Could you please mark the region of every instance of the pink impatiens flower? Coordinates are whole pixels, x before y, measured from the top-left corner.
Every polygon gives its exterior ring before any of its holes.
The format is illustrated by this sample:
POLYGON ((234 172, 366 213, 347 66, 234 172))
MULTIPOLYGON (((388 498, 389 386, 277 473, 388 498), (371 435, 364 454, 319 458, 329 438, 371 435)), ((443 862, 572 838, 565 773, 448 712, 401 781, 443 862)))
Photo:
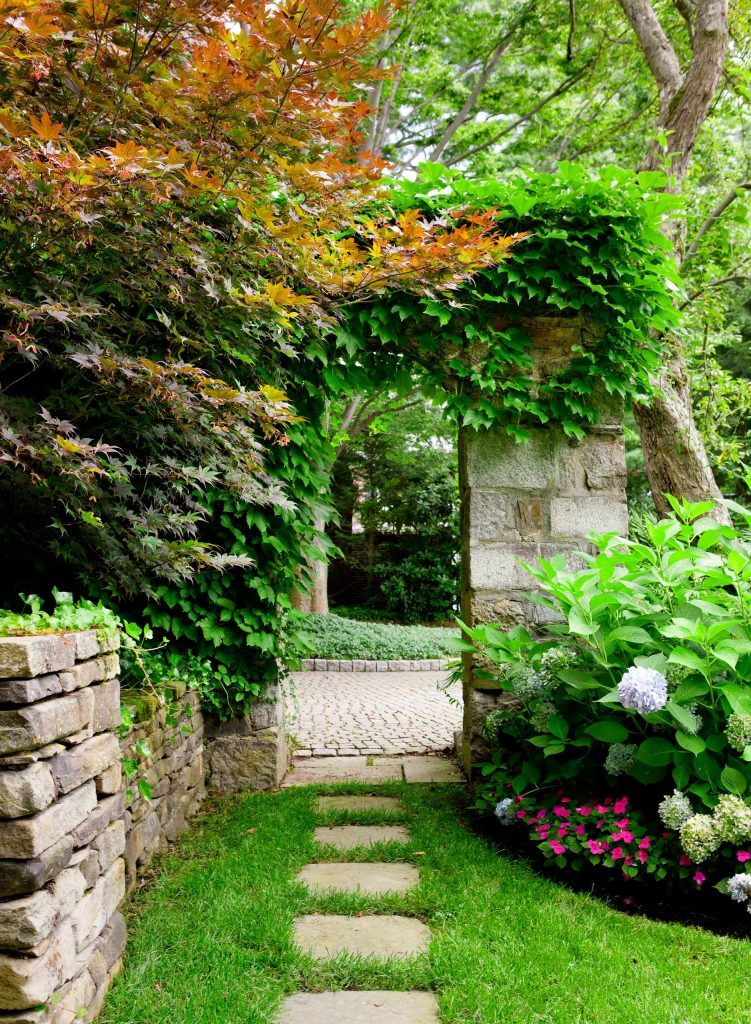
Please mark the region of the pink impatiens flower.
POLYGON ((640 850, 647 850, 650 846, 650 837, 645 835, 640 841, 638 845, 640 850))
POLYGON ((585 835, 586 831, 585 826, 580 824, 575 827, 575 833, 580 836, 585 835))
POLYGON ((583 805, 576 808, 578 814, 585 817, 590 815, 592 813, 591 808, 585 805, 583 805))
POLYGON ((641 863, 645 863, 648 859, 648 854, 647 850, 642 848, 637 851, 636 856, 641 863))
POLYGON ((597 855, 601 855, 604 851, 602 844, 597 840, 592 839, 587 841, 586 845, 587 845, 591 853, 597 855))
POLYGON ((625 813, 626 809, 628 805, 628 797, 622 797, 614 803, 613 808, 614 813, 619 815, 625 813))
POLYGON ((702 873, 701 871, 697 871, 693 876, 693 880, 697 886, 701 886, 706 880, 707 876, 702 873))
POLYGON ((736 856, 738 861, 742 863, 751 860, 751 853, 746 851, 738 850, 736 856))
POLYGON ((558 836, 561 837, 565 836, 568 832, 568 824, 563 824, 558 827, 557 832, 558 836))
POLYGON ((615 822, 615 824, 619 829, 628 828, 631 820, 627 817, 624 818, 618 819, 615 822))
POLYGON ((570 816, 570 812, 565 806, 561 805, 557 805, 553 807, 553 813, 558 817, 562 818, 566 818, 570 816))
POLYGON ((611 855, 613 860, 617 860, 623 858, 624 854, 622 847, 618 846, 611 850, 611 855))
POLYGON ((527 815, 527 811, 523 810, 520 810, 516 812, 516 818, 522 820, 520 819, 524 819, 527 815))
POLYGON ((678 859, 679 865, 683 866, 687 866, 691 865, 692 861, 690 857, 686 856, 685 854, 681 854, 678 859))
POLYGON ((549 844, 551 849, 556 855, 560 855, 566 852, 566 847, 561 843, 555 840, 551 840, 549 844))

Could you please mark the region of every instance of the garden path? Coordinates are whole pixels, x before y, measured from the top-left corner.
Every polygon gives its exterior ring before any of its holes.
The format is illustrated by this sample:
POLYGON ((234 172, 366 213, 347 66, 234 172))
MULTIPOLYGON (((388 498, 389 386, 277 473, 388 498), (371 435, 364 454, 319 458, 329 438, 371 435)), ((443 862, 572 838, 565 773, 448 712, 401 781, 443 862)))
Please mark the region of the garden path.
POLYGON ((453 749, 455 732, 462 727, 461 683, 452 684, 447 690, 438 687, 446 678, 446 672, 418 671, 414 672, 315 672, 297 673, 292 676, 293 685, 287 699, 289 730, 297 741, 296 757, 420 754, 432 751, 453 749))

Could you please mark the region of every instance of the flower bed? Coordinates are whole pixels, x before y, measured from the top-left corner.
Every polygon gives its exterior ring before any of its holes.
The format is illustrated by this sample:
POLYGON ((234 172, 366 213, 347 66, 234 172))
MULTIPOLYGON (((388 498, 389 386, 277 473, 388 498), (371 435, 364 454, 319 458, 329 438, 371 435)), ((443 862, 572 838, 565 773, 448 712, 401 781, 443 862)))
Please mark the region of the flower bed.
POLYGON ((592 538, 598 550, 585 569, 570 573, 561 557, 531 569, 543 591, 542 601, 563 620, 539 640, 520 627, 504 633, 488 625, 465 630, 478 661, 477 675, 501 686, 508 698, 485 726, 494 751, 477 790, 477 807, 526 826, 528 837, 545 859, 560 869, 602 868, 630 879, 648 878, 669 887, 714 885, 738 902, 748 903, 751 889, 751 691, 751 567, 748 536, 751 513, 733 506, 745 523, 737 530, 710 519, 711 503, 675 503, 672 517, 647 527, 648 539, 640 543, 611 535, 592 538))

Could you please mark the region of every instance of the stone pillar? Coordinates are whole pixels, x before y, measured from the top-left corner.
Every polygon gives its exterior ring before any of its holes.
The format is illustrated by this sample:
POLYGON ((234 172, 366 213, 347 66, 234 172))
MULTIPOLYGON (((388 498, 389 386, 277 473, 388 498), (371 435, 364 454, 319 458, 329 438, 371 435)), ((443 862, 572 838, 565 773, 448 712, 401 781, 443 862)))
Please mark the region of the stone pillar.
MULTIPOLYGON (((591 531, 628 531, 628 519, 625 492, 626 475, 621 402, 603 391, 594 398, 601 418, 582 441, 566 437, 558 424, 532 427, 530 441, 518 443, 502 429, 483 431, 462 429, 458 440, 462 522, 462 618, 469 625, 495 622, 505 628, 521 623, 531 629, 543 626, 548 613, 526 597, 536 584, 519 562, 530 564, 559 553, 568 553, 571 568, 577 563, 571 553, 587 547, 584 537, 591 531)), ((540 318, 522 320, 519 324, 532 340, 536 379, 543 380, 567 365, 573 345, 589 346, 597 341, 580 318, 540 318)), ((502 698, 499 690, 476 678, 473 656, 464 655, 464 720, 460 751, 466 772, 470 774, 473 761, 484 758, 483 724, 502 698)))
POLYGON ((284 700, 280 685, 270 688, 264 700, 254 705, 249 715, 225 722, 206 718, 206 740, 209 753, 210 785, 213 789, 227 793, 250 789, 270 789, 279 786, 289 767, 289 754, 285 726, 284 700))
POLYGON ((94 1020, 111 980, 119 968, 125 941, 125 922, 118 909, 124 894, 124 790, 116 730, 120 721, 117 640, 92 630, 69 634, 0 638, 0 1019, 7 1024, 69 1024, 94 1020))

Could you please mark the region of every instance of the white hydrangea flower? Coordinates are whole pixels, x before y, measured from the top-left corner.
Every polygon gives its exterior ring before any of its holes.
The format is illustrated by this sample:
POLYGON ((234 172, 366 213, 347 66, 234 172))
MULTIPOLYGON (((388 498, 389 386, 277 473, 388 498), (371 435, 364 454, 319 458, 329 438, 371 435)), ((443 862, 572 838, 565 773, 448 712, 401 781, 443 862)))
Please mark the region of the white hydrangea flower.
POLYGON ((658 806, 658 815, 667 828, 677 832, 687 821, 695 815, 689 800, 681 791, 676 789, 673 794, 664 798, 658 806))
POLYGON ((735 902, 747 902, 751 896, 751 874, 738 873, 728 880, 728 893, 735 902))
POLYGON ((624 707, 636 710, 641 714, 653 713, 662 709, 666 704, 668 697, 667 683, 666 679, 661 673, 654 669, 638 666, 631 666, 623 676, 618 686, 618 698, 624 707))
POLYGON ((604 765, 606 771, 611 775, 616 776, 622 774, 628 773, 633 766, 636 752, 638 748, 636 744, 631 744, 613 743, 609 748, 604 765))
POLYGON ((751 808, 739 795, 722 795, 714 809, 713 815, 718 833, 722 840, 731 843, 741 843, 751 838, 751 808))
POLYGON ((727 719, 726 733, 730 746, 739 753, 743 752, 746 746, 751 745, 751 716, 746 714, 731 713, 727 719))
POLYGON ((710 857, 720 847, 721 839, 714 820, 710 815, 701 814, 692 816, 680 829, 680 839, 684 852, 694 861, 698 864, 710 857))
POLYGON ((549 701, 544 701, 539 704, 530 717, 529 721, 532 728, 536 731, 542 733, 548 732, 548 722, 551 717, 556 714, 556 705, 549 701))
POLYGON ((496 817, 504 826, 512 823, 516 820, 513 811, 513 802, 512 798, 504 798, 498 802, 495 808, 494 813, 496 817))

